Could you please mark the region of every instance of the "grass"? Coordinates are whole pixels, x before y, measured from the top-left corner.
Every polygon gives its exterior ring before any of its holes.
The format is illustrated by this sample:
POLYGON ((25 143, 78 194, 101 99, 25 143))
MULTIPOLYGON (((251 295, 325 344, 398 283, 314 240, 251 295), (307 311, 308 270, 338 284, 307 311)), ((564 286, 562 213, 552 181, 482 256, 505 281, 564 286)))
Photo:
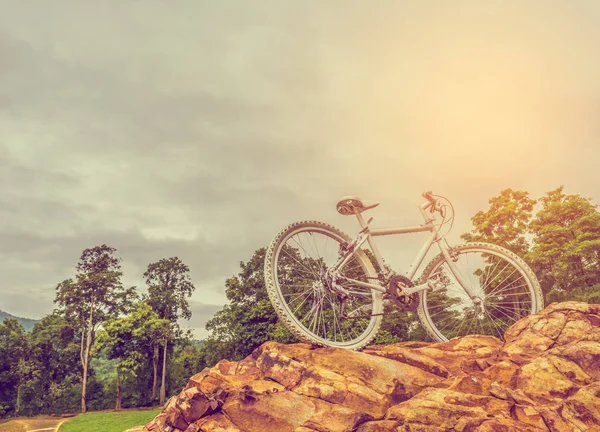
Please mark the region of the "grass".
POLYGON ((117 412, 113 411, 91 412, 78 415, 70 419, 61 426, 58 432, 122 432, 134 426, 144 425, 151 421, 154 417, 160 413, 160 410, 154 409, 149 409, 135 410, 125 410, 117 412))

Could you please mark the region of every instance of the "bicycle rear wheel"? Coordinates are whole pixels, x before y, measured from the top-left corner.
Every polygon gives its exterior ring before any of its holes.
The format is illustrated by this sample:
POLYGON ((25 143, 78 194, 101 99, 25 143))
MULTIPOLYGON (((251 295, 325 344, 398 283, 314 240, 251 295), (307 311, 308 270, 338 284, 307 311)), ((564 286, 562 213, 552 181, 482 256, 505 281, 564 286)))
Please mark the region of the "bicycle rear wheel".
POLYGON ((380 327, 383 308, 382 294, 359 286, 343 279, 345 277, 359 281, 376 283, 377 275, 369 259, 363 250, 357 250, 347 264, 339 270, 342 277, 336 283, 350 293, 343 303, 327 276, 327 272, 340 258, 340 244, 351 241, 348 236, 332 226, 319 222, 310 221, 291 224, 279 233, 271 243, 266 254, 264 271, 266 287, 271 301, 279 317, 296 337, 305 342, 326 346, 358 350, 368 344, 375 336, 380 327))
POLYGON ((448 263, 442 254, 435 257, 423 272, 421 283, 432 277, 440 278, 445 281, 446 289, 439 291, 422 291, 418 311, 419 318, 430 336, 436 341, 446 341, 455 337, 473 334, 491 335, 502 339, 506 330, 520 319, 530 314, 539 312, 543 307, 543 297, 539 283, 534 273, 524 261, 515 254, 504 248, 492 244, 482 243, 469 243, 452 248, 455 254, 454 265, 460 276, 477 296, 472 299, 468 296, 453 274, 448 263))

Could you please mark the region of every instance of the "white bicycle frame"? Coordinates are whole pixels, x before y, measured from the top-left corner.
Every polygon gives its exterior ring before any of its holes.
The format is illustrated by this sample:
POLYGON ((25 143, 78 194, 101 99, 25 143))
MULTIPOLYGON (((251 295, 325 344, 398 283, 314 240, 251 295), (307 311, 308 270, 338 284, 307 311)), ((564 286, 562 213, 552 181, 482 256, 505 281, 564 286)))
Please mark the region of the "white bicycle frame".
MULTIPOLYGON (((433 202, 426 202, 418 207, 425 221, 424 225, 405 227, 371 229, 360 213, 356 214, 361 230, 357 238, 351 243, 354 248, 351 252, 342 257, 331 269, 335 272, 349 261, 357 250, 367 241, 379 266, 382 270, 386 268, 378 248, 373 238, 379 236, 397 235, 422 232, 431 232, 409 269, 406 276, 412 281, 432 245, 436 243, 445 258, 451 272, 469 297, 474 298, 475 294, 460 274, 453 261, 449 246, 445 243, 440 242, 439 231, 440 227, 435 224, 435 217, 427 215, 427 210, 433 206, 433 202)), ((355 285, 377 291, 386 294, 387 288, 380 285, 351 279, 340 275, 345 280, 355 285)), ((417 292, 432 288, 434 289, 429 281, 425 281, 422 285, 402 289, 405 295, 410 295, 417 292)), ((352 291, 351 294, 364 296, 369 294, 352 291)))

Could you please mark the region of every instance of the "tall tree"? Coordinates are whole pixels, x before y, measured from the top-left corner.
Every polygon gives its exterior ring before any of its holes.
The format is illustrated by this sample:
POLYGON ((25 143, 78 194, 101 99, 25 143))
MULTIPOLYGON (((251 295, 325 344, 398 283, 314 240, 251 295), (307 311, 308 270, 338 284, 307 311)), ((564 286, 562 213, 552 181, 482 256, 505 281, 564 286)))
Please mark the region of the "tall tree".
POLYGON ((156 335, 167 336, 170 329, 170 321, 159 318, 157 313, 153 311, 149 305, 143 302, 139 302, 135 309, 127 316, 105 322, 98 336, 98 350, 105 350, 108 359, 117 359, 116 372, 116 395, 115 410, 120 410, 122 403, 122 391, 123 385, 127 378, 137 376, 138 372, 144 365, 145 353, 155 341, 156 335))
MULTIPOLYGON (((149 265, 144 275, 148 288, 148 295, 147 302, 161 319, 169 320, 172 324, 172 335, 163 338, 163 355, 160 397, 160 404, 164 405, 166 393, 166 374, 167 352, 169 339, 175 336, 179 327, 177 323, 179 318, 187 319, 191 317, 188 300, 195 288, 191 281, 188 267, 178 257, 170 257, 149 265)), ((155 390, 154 386, 153 395, 155 390)))
POLYGON ((534 236, 534 245, 527 257, 534 267, 549 301, 579 300, 584 301, 600 301, 600 213, 590 200, 577 194, 565 194, 563 185, 540 199, 542 207, 529 225, 534 236))
POLYGON ((536 200, 529 198, 528 192, 522 191, 515 191, 509 188, 504 190, 497 196, 489 199, 490 208, 486 211, 480 211, 473 216, 472 220, 474 227, 471 233, 462 234, 461 238, 468 242, 479 241, 493 243, 505 247, 523 257, 528 250, 530 245, 527 239, 528 226, 536 200))
POLYGON ((134 287, 124 288, 121 282, 122 274, 121 270, 120 259, 113 255, 117 250, 104 244, 84 250, 76 267, 77 272, 75 280, 68 279, 58 284, 55 301, 59 306, 67 319, 75 323, 81 329, 80 340, 80 356, 82 367, 81 402, 81 411, 86 413, 86 389, 92 351, 97 331, 100 325, 107 320, 114 318, 129 310, 136 295, 134 287))

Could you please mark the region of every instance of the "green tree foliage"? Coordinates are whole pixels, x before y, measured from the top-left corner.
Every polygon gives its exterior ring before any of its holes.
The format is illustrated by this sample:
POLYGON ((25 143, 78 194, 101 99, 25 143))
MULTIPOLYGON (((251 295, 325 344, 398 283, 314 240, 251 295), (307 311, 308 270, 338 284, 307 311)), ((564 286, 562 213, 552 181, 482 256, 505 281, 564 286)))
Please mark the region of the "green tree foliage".
MULTIPOLYGON (((57 310, 46 316, 28 333, 13 319, 0 324, 0 416, 51 414, 58 414, 76 411, 82 400, 83 381, 85 376, 86 409, 96 410, 114 407, 116 390, 121 386, 124 406, 150 406, 156 403, 150 397, 153 369, 154 347, 163 346, 166 333, 169 339, 167 354, 174 358, 165 364, 166 386, 179 389, 201 365, 199 347, 193 344, 189 332, 185 333, 169 319, 160 319, 148 304, 139 303, 131 313, 125 316, 136 296, 133 288, 124 289, 121 284, 120 260, 114 257, 114 249, 105 245, 84 251, 78 266, 76 276, 59 284, 56 296, 57 310), (83 373, 86 358, 88 363, 87 372, 83 373)), ((174 284, 183 288, 172 297, 161 298, 156 292, 157 284, 150 285, 155 307, 160 310, 165 299, 172 301, 173 309, 161 311, 173 319, 191 316, 185 293, 191 293, 189 285, 176 283, 190 278, 175 278, 174 284)), ((172 259, 175 266, 174 273, 165 272, 172 284, 178 268, 188 271, 172 259)))
POLYGON ((600 212, 588 199, 576 194, 566 195, 561 186, 540 199, 542 207, 530 224, 530 229, 534 237, 534 245, 527 257, 535 268, 549 302, 556 301, 577 300, 600 302, 600 212))
POLYGON ((505 189, 498 196, 490 199, 490 207, 486 212, 480 211, 472 219, 474 227, 473 231, 461 237, 468 241, 483 241, 500 245, 509 248, 524 258, 534 270, 540 282, 546 303, 571 300, 591 302, 600 302, 600 212, 590 199, 576 194, 566 194, 562 186, 547 193, 537 201, 529 198, 528 192, 505 189), (536 202, 541 203, 541 208, 533 215, 533 209, 536 202))
POLYGON ((23 363, 28 349, 26 334, 23 326, 15 319, 9 318, 4 320, 0 325, 0 416, 4 415, 19 414, 22 409, 22 388, 24 384, 25 372, 23 363))
POLYGON ((202 363, 210 367, 223 358, 238 360, 247 356, 256 348, 266 341, 271 340, 288 343, 296 340, 284 326, 278 323, 278 319, 270 301, 266 290, 263 271, 266 249, 262 248, 255 252, 247 263, 240 262, 241 271, 236 275, 226 280, 225 291, 229 303, 221 310, 207 323, 206 327, 210 334, 202 349, 202 363))
POLYGON ((42 413, 53 413, 60 414, 66 412, 71 412, 77 408, 77 397, 80 390, 81 377, 80 372, 80 348, 77 338, 77 331, 63 316, 55 312, 44 317, 33 329, 28 335, 29 345, 27 360, 24 365, 27 369, 27 376, 22 394, 24 410, 22 414, 31 415, 42 413))
POLYGON ((104 329, 98 333, 98 349, 104 351, 108 359, 114 359, 118 360, 116 364, 116 397, 115 410, 120 410, 122 403, 123 383, 129 378, 136 377, 144 365, 145 353, 150 349, 157 339, 166 337, 170 330, 170 320, 160 319, 147 303, 139 302, 134 310, 125 317, 111 320, 104 323, 104 329))
POLYGON ((389 344, 408 340, 412 340, 411 333, 411 324, 416 318, 415 314, 404 312, 394 312, 393 310, 394 306, 390 304, 384 311, 385 313, 380 329, 373 342, 373 344, 389 344))
POLYGON ((536 201, 530 198, 528 192, 520 191, 515 191, 509 188, 504 190, 497 196, 489 200, 490 207, 486 212, 480 211, 472 217, 474 227, 473 231, 462 235, 461 238, 469 242, 481 241, 490 242, 504 247, 522 256, 529 250, 529 244, 526 237, 528 226, 536 201))
POLYGON ((97 331, 100 325, 107 320, 112 319, 128 311, 136 295, 135 288, 124 288, 121 282, 122 273, 119 258, 114 257, 115 249, 106 245, 100 245, 83 251, 79 262, 76 267, 77 273, 75 281, 71 279, 61 282, 56 288, 57 292, 55 301, 59 306, 67 319, 80 329, 80 357, 82 366, 81 411, 86 412, 86 391, 91 357, 97 331))
MULTIPOLYGON (((164 405, 166 394, 166 384, 168 343, 170 339, 176 337, 179 330, 177 320, 181 318, 188 320, 191 316, 188 300, 195 288, 191 281, 188 267, 178 257, 173 257, 150 264, 144 274, 148 288, 147 302, 161 319, 166 319, 172 323, 172 333, 163 338, 163 359, 160 394, 160 404, 164 405)), ((156 367, 158 348, 158 344, 155 344, 154 368, 155 376, 152 393, 154 399, 156 386, 156 367)))
POLYGON ((200 346, 192 338, 190 334, 184 334, 178 341, 173 350, 171 366, 169 372, 170 388, 179 389, 183 388, 187 383, 191 375, 201 371, 204 367, 201 354, 200 346))

